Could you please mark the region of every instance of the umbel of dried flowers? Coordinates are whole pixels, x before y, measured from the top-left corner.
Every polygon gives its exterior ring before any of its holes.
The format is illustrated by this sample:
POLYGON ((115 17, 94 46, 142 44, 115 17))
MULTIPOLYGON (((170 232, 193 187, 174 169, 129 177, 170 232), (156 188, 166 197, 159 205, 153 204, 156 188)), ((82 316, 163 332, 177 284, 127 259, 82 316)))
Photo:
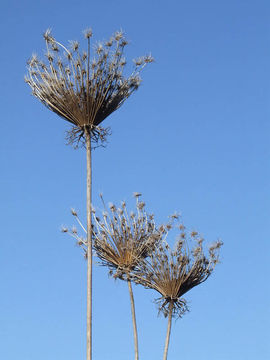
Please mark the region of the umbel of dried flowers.
POLYGON ((39 99, 46 107, 73 125, 72 129, 68 135, 69 142, 77 144, 80 140, 84 140, 85 132, 90 133, 92 142, 105 141, 108 130, 101 127, 102 121, 121 106, 125 101, 139 86, 141 82, 139 74, 146 64, 154 61, 151 55, 145 56, 134 60, 134 69, 130 76, 126 77, 123 72, 126 65, 124 54, 124 49, 128 43, 121 31, 116 32, 106 43, 99 43, 94 47, 93 54, 90 46, 91 30, 85 30, 85 36, 87 43, 87 50, 80 52, 79 41, 71 41, 69 47, 64 46, 53 37, 49 29, 43 34, 46 45, 45 61, 40 60, 35 53, 28 62, 28 75, 24 78, 31 88, 33 95, 39 99))
MULTIPOLYGON (((213 271, 219 260, 219 250, 222 245, 222 241, 217 241, 208 248, 208 257, 203 248, 203 238, 199 236, 197 231, 187 232, 183 224, 179 224, 178 227, 180 231, 179 238, 172 250, 166 241, 159 243, 149 255, 138 264, 134 270, 132 279, 135 283, 143 285, 146 288, 155 290, 162 296, 156 300, 159 307, 159 312, 163 313, 165 317, 168 317, 168 324, 163 359, 166 360, 167 356, 171 329, 171 325, 172 317, 180 317, 188 310, 187 303, 183 296, 194 287, 206 281, 213 271)), ((169 232, 174 227, 168 224, 166 228, 169 232)))

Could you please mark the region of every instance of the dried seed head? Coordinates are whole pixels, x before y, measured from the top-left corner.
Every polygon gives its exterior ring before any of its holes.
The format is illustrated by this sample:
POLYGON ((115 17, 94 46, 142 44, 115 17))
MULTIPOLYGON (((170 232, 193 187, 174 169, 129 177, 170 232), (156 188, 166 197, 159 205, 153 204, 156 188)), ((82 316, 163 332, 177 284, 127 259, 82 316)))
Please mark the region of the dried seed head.
POLYGON ((146 63, 150 63, 154 62, 154 59, 151 55, 150 53, 149 55, 144 57, 144 62, 146 63))
POLYGON ((96 215, 94 218, 99 231, 95 232, 95 250, 97 254, 102 261, 102 264, 106 265, 111 269, 115 269, 115 278, 126 279, 134 267, 151 252, 154 246, 160 241, 160 237, 153 221, 150 223, 145 220, 149 218, 148 217, 143 206, 141 210, 136 213, 131 212, 129 216, 126 210, 126 205, 122 203, 122 207, 118 209, 116 213, 113 211, 107 218, 98 223, 96 215))
POLYGON ((117 31, 114 36, 115 40, 118 41, 123 38, 123 32, 121 31, 117 31))
POLYGON ((140 57, 141 58, 135 59, 132 61, 134 62, 136 66, 139 66, 143 64, 144 62, 144 58, 140 57))
POLYGON ((128 41, 124 39, 123 39, 120 44, 120 47, 126 47, 124 46, 128 45, 128 41))
MULTIPOLYGON (((36 97, 51 110, 74 126, 68 134, 68 142, 77 144, 81 141, 85 143, 86 132, 90 132, 92 144, 103 144, 110 132, 107 128, 103 129, 100 125, 108 116, 118 109, 133 92, 137 90, 141 82, 139 74, 144 64, 127 78, 123 76, 123 68, 126 63, 123 52, 124 46, 128 43, 124 38, 122 30, 118 32, 105 44, 106 50, 100 42, 96 48, 98 59, 87 58, 90 48, 90 41, 87 41, 87 50, 80 54, 78 41, 71 41, 72 51, 67 50, 67 47, 61 44, 54 39, 49 29, 43 35, 46 42, 47 54, 46 54, 48 65, 41 64, 35 55, 28 62, 29 75, 26 80, 36 97), (64 65, 61 59, 66 57, 69 62, 69 66, 64 65), (54 63, 55 52, 60 54, 56 56, 57 61, 54 63)), ((87 30, 84 35, 88 40, 92 35, 92 30, 87 30)))
POLYGON ((115 205, 113 203, 109 203, 109 207, 112 212, 115 212, 117 210, 115 205))
POLYGON ((70 45, 70 49, 73 51, 77 51, 79 48, 79 42, 77 41, 71 40, 69 41, 70 45))
POLYGON ((138 202, 137 207, 140 211, 141 210, 145 207, 145 203, 143 202, 138 202))
POLYGON ((51 49, 56 52, 59 52, 59 48, 55 42, 54 41, 51 45, 51 49))
POLYGON ((84 34, 85 38, 89 39, 90 37, 91 39, 93 32, 92 34, 92 30, 93 29, 89 28, 85 30, 84 29, 84 34))
POLYGON ((66 233, 68 232, 68 228, 64 226, 61 227, 61 232, 66 233))
POLYGON ((113 38, 110 39, 110 40, 105 43, 106 48, 107 47, 111 47, 113 44, 113 38))
POLYGON ((72 215, 77 217, 78 216, 77 211, 73 208, 71 208, 71 213, 72 215))
POLYGON ((78 232, 76 227, 74 225, 71 230, 71 231, 73 234, 77 234, 78 232))
POLYGON ((47 29, 44 33, 43 36, 45 40, 45 41, 49 43, 54 42, 54 39, 51 33, 51 29, 47 29))
POLYGON ((101 54, 103 51, 103 44, 101 43, 99 43, 96 48, 96 50, 97 54, 101 54))
MULTIPOLYGON (((165 241, 160 242, 154 249, 149 258, 143 259, 143 262, 138 264, 136 271, 132 272, 133 280, 147 288, 153 289, 159 292, 162 297, 158 299, 159 309, 167 317, 170 307, 173 306, 173 316, 177 316, 181 317, 187 310, 186 303, 182 296, 194 287, 204 282, 210 275, 218 262, 218 256, 216 252, 222 245, 221 241, 214 243, 209 249, 209 254, 208 259, 204 254, 202 246, 202 239, 196 239, 197 234, 190 232, 184 233, 181 226, 180 238, 185 238, 177 241, 174 251, 170 249, 169 244, 165 241), (197 244, 192 249, 188 244, 189 242, 197 244)), ((164 231, 162 226, 159 229, 160 232, 164 231)))

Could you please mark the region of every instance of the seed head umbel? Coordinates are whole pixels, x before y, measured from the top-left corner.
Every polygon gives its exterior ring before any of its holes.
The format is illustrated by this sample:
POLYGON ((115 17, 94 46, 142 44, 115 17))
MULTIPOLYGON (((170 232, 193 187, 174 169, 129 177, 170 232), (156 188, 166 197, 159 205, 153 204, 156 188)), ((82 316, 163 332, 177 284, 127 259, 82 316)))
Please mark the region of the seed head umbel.
POLYGON ((107 266, 115 278, 128 279, 130 271, 135 268, 142 259, 146 258, 156 245, 160 242, 162 235, 157 228, 153 216, 149 216, 145 209, 145 204, 136 200, 136 212, 128 212, 124 201, 118 208, 113 204, 109 204, 109 210, 102 214, 99 218, 94 214, 93 216, 95 224, 94 229, 94 248, 98 257, 100 258, 101 264, 107 266))
MULTIPOLYGON (((188 309, 187 303, 183 296, 194 287, 206 281, 213 271, 219 259, 219 250, 222 245, 222 241, 218 241, 210 246, 208 252, 208 257, 203 248, 203 240, 195 230, 189 233, 184 231, 184 227, 182 224, 180 236, 172 250, 166 241, 161 242, 158 246, 155 246, 153 251, 137 265, 131 276, 132 279, 135 283, 140 284, 147 288, 155 290, 162 296, 156 300, 159 307, 159 311, 163 313, 166 318, 172 306, 172 315, 176 317, 181 317, 188 309)), ((168 232, 174 227, 166 227, 168 232)))
POLYGON ((101 123, 111 114, 118 109, 141 84, 140 72, 147 64, 153 61, 150 55, 139 58, 135 65, 134 69, 128 77, 124 73, 126 63, 124 52, 127 42, 122 31, 118 31, 105 43, 100 42, 93 47, 91 46, 92 30, 88 28, 84 33, 87 44, 86 51, 80 51, 80 45, 78 41, 71 41, 70 46, 66 46, 59 42, 53 37, 50 28, 43 35, 46 47, 45 62, 40 59, 34 53, 28 62, 28 74, 25 78, 26 83, 31 87, 33 95, 37 98, 49 109, 70 123, 73 127, 68 133, 68 142, 77 145, 81 140, 84 144, 86 131, 91 134, 92 143, 101 144, 105 142, 107 136, 110 132, 108 128, 101 127, 101 123))

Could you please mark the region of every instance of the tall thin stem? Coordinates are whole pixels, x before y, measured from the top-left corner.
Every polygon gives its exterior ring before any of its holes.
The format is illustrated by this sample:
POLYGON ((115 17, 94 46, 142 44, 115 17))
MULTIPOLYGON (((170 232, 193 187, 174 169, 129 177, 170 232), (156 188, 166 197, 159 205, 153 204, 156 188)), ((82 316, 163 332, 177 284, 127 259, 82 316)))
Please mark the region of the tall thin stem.
POLYGON ((131 307, 132 318, 133 326, 134 342, 135 360, 138 360, 139 358, 138 345, 138 337, 136 321, 135 308, 133 293, 131 282, 132 281, 128 280, 128 285, 130 297, 131 307))
POLYGON ((87 209, 87 360, 92 360, 92 225, 91 206, 92 198, 91 200, 92 194, 92 173, 91 150, 91 135, 89 129, 85 129, 86 146, 87 158, 87 205, 86 203, 87 209))
POLYGON ((167 357, 169 344, 171 329, 172 320, 173 306, 174 305, 172 301, 171 302, 169 307, 168 322, 167 331, 165 345, 164 351, 163 360, 167 360, 167 357))

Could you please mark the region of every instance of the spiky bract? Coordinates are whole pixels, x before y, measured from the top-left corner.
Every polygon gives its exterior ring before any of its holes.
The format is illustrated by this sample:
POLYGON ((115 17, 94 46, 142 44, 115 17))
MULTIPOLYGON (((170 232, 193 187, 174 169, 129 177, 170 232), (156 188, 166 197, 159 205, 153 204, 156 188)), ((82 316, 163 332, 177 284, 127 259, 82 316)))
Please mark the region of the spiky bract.
POLYGON ((41 61, 35 54, 28 62, 28 75, 25 79, 32 89, 32 93, 48 108, 72 124, 73 128, 69 133, 69 142, 74 143, 84 139, 85 130, 90 133, 92 142, 105 141, 108 130, 100 127, 100 123, 123 104, 128 97, 139 87, 141 80, 138 74, 146 64, 153 61, 152 56, 146 56, 135 61, 135 69, 129 77, 124 77, 123 71, 127 62, 123 56, 124 49, 127 44, 122 32, 116 32, 112 38, 104 44, 100 43, 94 48, 95 55, 90 59, 90 39, 93 31, 88 30, 84 33, 88 43, 87 51, 79 52, 79 43, 75 41, 71 42, 71 48, 69 49, 55 39, 48 29, 44 35, 46 46, 46 62, 41 61))

